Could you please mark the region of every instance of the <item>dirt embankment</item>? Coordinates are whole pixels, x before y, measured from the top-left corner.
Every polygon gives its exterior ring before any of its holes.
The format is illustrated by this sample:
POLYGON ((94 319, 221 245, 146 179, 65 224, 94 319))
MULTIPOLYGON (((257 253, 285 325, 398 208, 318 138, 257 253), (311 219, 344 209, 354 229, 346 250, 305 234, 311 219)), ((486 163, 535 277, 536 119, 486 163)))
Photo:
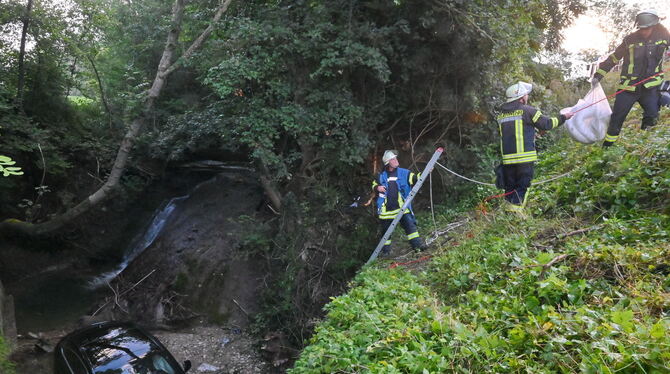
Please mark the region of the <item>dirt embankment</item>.
POLYGON ((108 302, 106 313, 112 312, 115 317, 129 317, 138 322, 160 325, 187 320, 196 316, 203 316, 216 323, 238 328, 245 328, 249 322, 249 317, 258 311, 258 293, 264 277, 262 260, 248 256, 238 249, 249 231, 250 222, 257 218, 257 209, 263 198, 262 190, 253 176, 241 173, 226 173, 202 183, 192 191, 188 198, 181 201, 154 243, 132 262, 113 284, 116 294, 108 302))

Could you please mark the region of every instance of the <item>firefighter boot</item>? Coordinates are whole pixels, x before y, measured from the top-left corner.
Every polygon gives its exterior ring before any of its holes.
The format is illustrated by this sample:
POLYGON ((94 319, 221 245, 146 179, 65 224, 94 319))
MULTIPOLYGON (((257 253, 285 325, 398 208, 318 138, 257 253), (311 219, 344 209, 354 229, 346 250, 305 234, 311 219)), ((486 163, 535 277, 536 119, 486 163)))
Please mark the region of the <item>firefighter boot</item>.
POLYGON ((415 238, 414 238, 409 241, 412 247, 415 252, 419 252, 423 251, 427 249, 427 245, 424 242, 421 237, 417 237, 415 238))
POLYGON ((380 255, 384 257, 389 256, 391 251, 391 241, 389 240, 388 242, 387 240, 381 250, 380 255))
POLYGON ((641 129, 644 130, 648 130, 650 129, 657 124, 657 118, 652 118, 646 117, 642 119, 641 129))
POLYGON ((525 211, 524 206, 519 204, 515 204, 507 202, 505 209, 506 211, 511 213, 519 218, 523 219, 527 219, 528 217, 527 213, 525 211))

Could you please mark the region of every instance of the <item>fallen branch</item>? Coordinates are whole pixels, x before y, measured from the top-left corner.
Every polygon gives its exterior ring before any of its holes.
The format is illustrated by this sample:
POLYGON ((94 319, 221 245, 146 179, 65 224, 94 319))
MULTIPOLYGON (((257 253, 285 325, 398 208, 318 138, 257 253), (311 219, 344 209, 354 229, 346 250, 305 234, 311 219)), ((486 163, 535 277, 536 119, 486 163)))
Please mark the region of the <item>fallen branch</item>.
POLYGON ((563 238, 583 233, 597 229, 601 228, 601 225, 596 225, 591 227, 577 230, 570 232, 562 234, 556 236, 557 239, 563 239, 563 238))
POLYGON ((117 307, 122 311, 127 314, 129 314, 119 303, 119 295, 117 290, 113 288, 109 282, 106 282, 107 286, 111 289, 114 294, 114 302, 117 307))
POLYGON ((426 239, 426 244, 429 245, 439 238, 441 236, 448 233, 453 230, 459 227, 464 225, 469 220, 465 219, 467 220, 452 223, 448 224, 444 229, 440 230, 434 231, 430 237, 426 239))
MULTIPOLYGON (((132 286, 126 290, 117 295, 117 292, 114 292, 115 296, 115 298, 117 301, 119 296, 120 297, 124 295, 133 289, 142 282, 148 277, 156 271, 154 268, 151 272, 146 275, 132 286)), ((112 300, 110 299, 100 306, 91 316, 94 316, 112 300)), ((118 301, 117 304, 118 306, 118 301)))
POLYGON ((568 254, 561 254, 545 264, 538 264, 528 265, 516 267, 513 269, 515 270, 534 267, 542 267, 545 269, 550 267, 556 263, 561 261, 568 257, 570 255, 568 254))
POLYGON ((537 267, 542 267, 542 269, 539 275, 538 274, 538 279, 541 280, 544 278, 545 273, 550 267, 559 262, 562 261, 567 258, 570 254, 562 254, 558 256, 557 256, 547 263, 545 264, 539 264, 516 267, 515 270, 519 269, 537 267))
POLYGON ((249 317, 249 315, 243 307, 234 299, 231 300, 240 308, 240 310, 246 315, 244 316, 249 317))

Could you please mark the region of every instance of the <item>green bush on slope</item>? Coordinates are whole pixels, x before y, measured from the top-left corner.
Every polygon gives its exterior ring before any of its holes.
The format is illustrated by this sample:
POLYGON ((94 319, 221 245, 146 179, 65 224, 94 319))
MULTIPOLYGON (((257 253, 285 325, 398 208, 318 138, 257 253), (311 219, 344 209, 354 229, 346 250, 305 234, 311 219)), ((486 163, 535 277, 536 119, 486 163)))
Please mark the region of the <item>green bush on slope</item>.
POLYGON ((542 155, 537 180, 573 170, 568 176, 534 188, 531 196, 531 208, 534 218, 523 221, 499 211, 480 217, 462 234, 437 253, 427 270, 417 276, 402 270, 366 269, 360 274, 349 293, 333 300, 327 307, 328 315, 297 362, 291 373, 368 372, 394 373, 399 372, 503 372, 670 373, 670 317, 670 152, 670 127, 660 126, 649 133, 627 128, 615 147, 604 151, 597 146, 585 147, 564 139, 542 155))

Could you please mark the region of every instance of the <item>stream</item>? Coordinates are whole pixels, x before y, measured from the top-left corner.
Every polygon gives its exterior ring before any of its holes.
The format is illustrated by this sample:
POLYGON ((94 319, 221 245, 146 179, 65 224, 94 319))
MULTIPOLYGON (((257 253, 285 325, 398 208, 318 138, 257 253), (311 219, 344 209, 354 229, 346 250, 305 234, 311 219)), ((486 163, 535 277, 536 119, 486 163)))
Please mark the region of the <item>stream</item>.
POLYGON ((122 261, 111 269, 107 267, 87 269, 83 270, 70 268, 50 271, 43 274, 30 277, 21 282, 20 289, 13 290, 15 298, 15 306, 17 329, 21 333, 58 329, 71 324, 87 313, 92 305, 99 299, 109 294, 108 284, 148 247, 154 242, 179 204, 189 196, 174 197, 155 212, 149 225, 139 234, 134 239, 124 252, 122 261))

